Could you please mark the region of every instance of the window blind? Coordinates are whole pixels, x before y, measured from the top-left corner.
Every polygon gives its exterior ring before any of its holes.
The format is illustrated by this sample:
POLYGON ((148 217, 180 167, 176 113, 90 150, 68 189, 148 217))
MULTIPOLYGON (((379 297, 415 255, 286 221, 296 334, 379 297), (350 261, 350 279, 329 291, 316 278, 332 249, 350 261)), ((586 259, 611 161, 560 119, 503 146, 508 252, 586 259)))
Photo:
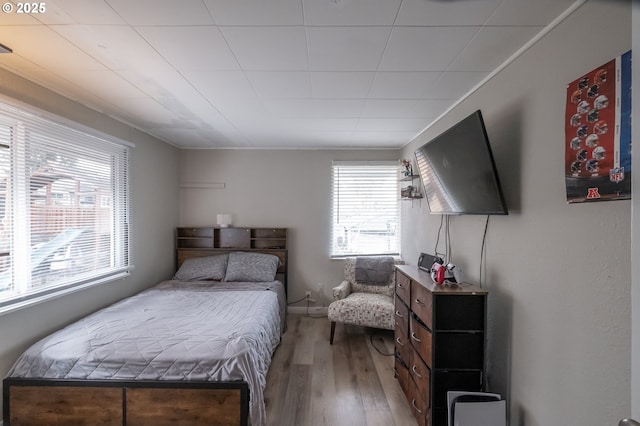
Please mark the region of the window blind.
POLYGON ((0 102, 0 312, 78 287, 100 282, 123 275, 129 267, 129 211, 128 180, 129 146, 121 143, 86 132, 79 124, 77 129, 30 112, 0 102))
POLYGON ((352 162, 334 161, 332 165, 332 229, 330 255, 334 257, 357 255, 378 255, 387 254, 394 255, 399 253, 399 212, 398 163, 386 161, 382 162, 352 162))

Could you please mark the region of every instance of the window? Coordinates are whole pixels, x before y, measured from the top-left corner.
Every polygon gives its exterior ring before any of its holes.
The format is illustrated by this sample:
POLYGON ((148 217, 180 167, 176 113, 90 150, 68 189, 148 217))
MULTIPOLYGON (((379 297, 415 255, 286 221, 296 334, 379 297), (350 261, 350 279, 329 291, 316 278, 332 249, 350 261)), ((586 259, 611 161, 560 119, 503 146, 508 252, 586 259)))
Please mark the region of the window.
POLYGON ((124 276, 129 268, 128 171, 129 145, 82 130, 81 125, 63 125, 27 111, 0 102, 0 312, 5 312, 89 285, 124 276))
POLYGON ((359 255, 399 254, 399 226, 398 167, 397 162, 332 162, 332 220, 331 257, 359 255))

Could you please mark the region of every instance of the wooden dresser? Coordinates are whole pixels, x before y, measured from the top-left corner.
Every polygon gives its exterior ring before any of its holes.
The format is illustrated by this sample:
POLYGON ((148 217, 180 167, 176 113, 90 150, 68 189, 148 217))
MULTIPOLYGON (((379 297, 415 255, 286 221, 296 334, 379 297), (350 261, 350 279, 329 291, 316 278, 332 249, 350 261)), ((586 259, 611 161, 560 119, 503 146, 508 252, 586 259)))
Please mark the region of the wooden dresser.
POLYGON ((484 391, 487 292, 476 286, 464 283, 459 286, 439 286, 433 283, 429 274, 412 265, 396 265, 395 327, 395 373, 415 415, 419 425, 447 426, 447 390, 484 391))

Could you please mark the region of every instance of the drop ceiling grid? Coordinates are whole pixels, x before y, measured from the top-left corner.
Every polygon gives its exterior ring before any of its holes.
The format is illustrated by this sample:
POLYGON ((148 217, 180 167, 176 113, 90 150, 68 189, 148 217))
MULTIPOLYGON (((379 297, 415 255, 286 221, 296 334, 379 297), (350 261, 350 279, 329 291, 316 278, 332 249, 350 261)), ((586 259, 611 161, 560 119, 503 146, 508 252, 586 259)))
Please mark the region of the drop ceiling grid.
POLYGON ((403 145, 568 7, 574 0, 485 0, 476 2, 419 0, 188 0, 179 2, 164 0, 51 0, 49 13, 38 17, 11 15, 0 26, 5 31, 1 42, 11 45, 19 59, 0 58, 1 66, 181 147, 262 146, 279 143, 290 146, 317 147, 384 145, 391 148, 403 145))

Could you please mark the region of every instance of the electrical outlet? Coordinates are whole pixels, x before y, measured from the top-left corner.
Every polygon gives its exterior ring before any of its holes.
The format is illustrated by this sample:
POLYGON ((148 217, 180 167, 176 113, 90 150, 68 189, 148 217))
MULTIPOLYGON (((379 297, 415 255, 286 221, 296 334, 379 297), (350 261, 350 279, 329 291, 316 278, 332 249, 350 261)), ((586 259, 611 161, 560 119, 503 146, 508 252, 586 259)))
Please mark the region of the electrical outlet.
POLYGON ((314 303, 316 302, 314 298, 313 300, 311 297, 311 291, 306 291, 305 294, 305 299, 307 302, 314 303))

